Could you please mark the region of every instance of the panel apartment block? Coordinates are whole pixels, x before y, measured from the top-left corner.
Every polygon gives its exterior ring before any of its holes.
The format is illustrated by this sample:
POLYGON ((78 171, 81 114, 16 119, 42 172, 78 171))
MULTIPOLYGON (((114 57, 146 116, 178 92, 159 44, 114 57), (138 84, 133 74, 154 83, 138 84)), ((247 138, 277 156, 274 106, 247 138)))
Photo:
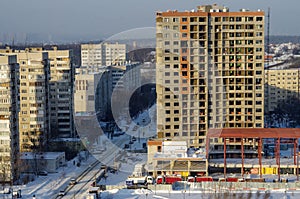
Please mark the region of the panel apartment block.
POLYGON ((300 99, 300 69, 287 69, 283 70, 281 69, 279 70, 265 70, 265 112, 268 113, 275 111, 279 104, 284 102, 289 103, 293 103, 293 100, 298 99, 300 99))
POLYGON ((0 182, 10 183, 14 182, 18 178, 18 174, 17 170, 20 165, 17 165, 18 161, 19 151, 18 118, 19 106, 18 96, 19 88, 18 84, 19 74, 19 66, 17 63, 17 56, 10 56, 0 55, 0 144, 0 182))
POLYGON ((20 66, 20 101, 19 124, 19 128, 20 150, 21 152, 37 150, 42 150, 48 140, 50 131, 49 88, 50 71, 47 52, 38 51, 37 49, 32 50, 28 49, 23 50, 1 49, 0 54, 15 55, 17 56, 17 61, 20 66))
POLYGON ((53 47, 53 50, 47 50, 50 62, 50 71, 51 75, 50 84, 50 94, 51 128, 51 137, 74 137, 75 135, 73 116, 74 101, 73 96, 74 94, 73 87, 75 76, 75 69, 73 65, 73 52, 70 50, 59 50, 55 47, 53 47))
POLYGON ((82 44, 81 47, 81 65, 84 66, 88 66, 92 68, 95 67, 116 65, 120 65, 125 63, 126 59, 126 44, 112 43, 102 43, 98 44, 82 44))

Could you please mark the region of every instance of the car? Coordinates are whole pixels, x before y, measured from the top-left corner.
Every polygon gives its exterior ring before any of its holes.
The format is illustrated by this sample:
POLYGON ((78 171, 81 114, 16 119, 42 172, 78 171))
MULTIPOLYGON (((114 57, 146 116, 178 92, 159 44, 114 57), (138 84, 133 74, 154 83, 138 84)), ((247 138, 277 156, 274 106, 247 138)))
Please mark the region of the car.
POLYGON ((47 176, 48 174, 48 172, 46 171, 40 171, 36 174, 42 176, 47 176))
POLYGON ((65 191, 64 190, 60 190, 58 194, 58 196, 64 196, 65 195, 65 191))
POLYGON ((133 136, 132 139, 132 141, 136 141, 136 137, 133 136))
POLYGON ((3 193, 6 194, 10 194, 11 192, 11 188, 4 188, 4 189, 3 193))
POLYGON ((77 183, 75 178, 71 178, 70 181, 69 185, 70 184, 71 185, 75 185, 77 183))

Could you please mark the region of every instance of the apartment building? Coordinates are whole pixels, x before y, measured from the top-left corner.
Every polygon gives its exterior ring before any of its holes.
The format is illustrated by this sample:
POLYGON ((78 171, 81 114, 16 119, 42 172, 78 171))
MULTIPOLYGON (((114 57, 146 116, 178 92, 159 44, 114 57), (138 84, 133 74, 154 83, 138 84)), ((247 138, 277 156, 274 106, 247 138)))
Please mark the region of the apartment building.
POLYGON ((17 61, 20 66, 20 95, 19 130, 19 143, 21 152, 36 150, 42 150, 48 140, 50 131, 50 116, 49 91, 50 69, 48 59, 48 53, 44 52, 40 49, 27 49, 23 50, 1 49, 0 54, 9 55, 17 55, 17 61))
POLYGON ((104 118, 110 109, 112 93, 117 90, 119 95, 120 95, 132 92, 139 87, 140 83, 140 71, 138 63, 129 64, 118 66, 104 66, 97 68, 98 72, 91 72, 90 68, 83 66, 76 70, 75 85, 76 85, 75 92, 75 112, 97 112, 98 117, 104 118))
POLYGON ((295 99, 300 99, 300 69, 282 69, 278 70, 265 70, 265 112, 268 113, 272 112, 277 108, 280 103, 284 102, 293 103, 294 98, 295 99))
POLYGON ((95 71, 96 70, 91 68, 96 68, 96 69, 101 66, 120 65, 124 64, 126 60, 126 44, 112 43, 101 43, 99 44, 82 44, 81 47, 81 65, 84 66, 89 66, 87 67, 91 69, 91 71, 95 71))
POLYGON ((103 78, 103 82, 102 80, 101 82, 105 85, 101 86, 101 91, 102 93, 98 96, 105 98, 108 93, 107 94, 108 80, 110 80, 106 77, 107 72, 103 71, 103 76, 100 72, 96 73, 82 74, 83 73, 76 74, 75 83, 74 103, 74 107, 75 113, 86 112, 95 112, 95 104, 96 94, 97 87, 101 78, 103 78))
MULTIPOLYGON (((156 16, 157 66, 156 70, 157 92, 157 126, 159 138, 167 138, 188 140, 188 147, 203 147, 205 143, 205 137, 209 128, 243 128, 264 127, 264 121, 264 11, 250 11, 243 9, 237 12, 230 12, 228 8, 216 5, 197 6, 197 10, 180 12, 176 11, 158 12, 156 16)), ((222 141, 217 139, 216 142, 222 141)))
POLYGON ((0 55, 0 144, 0 183, 12 183, 18 178, 18 174, 17 169, 19 165, 17 165, 18 161, 19 151, 19 137, 18 130, 19 132, 19 127, 18 123, 19 119, 18 115, 19 111, 19 103, 18 99, 19 87, 18 83, 19 75, 19 66, 17 62, 17 57, 12 55, 13 56, 0 55))
POLYGON ((51 137, 75 137, 74 121, 73 117, 74 99, 73 100, 74 90, 73 92, 75 77, 75 69, 73 65, 73 52, 70 50, 58 50, 56 46, 51 50, 46 50, 48 53, 50 64, 50 71, 51 75, 50 84, 50 104, 51 118, 50 122, 51 126, 51 137))

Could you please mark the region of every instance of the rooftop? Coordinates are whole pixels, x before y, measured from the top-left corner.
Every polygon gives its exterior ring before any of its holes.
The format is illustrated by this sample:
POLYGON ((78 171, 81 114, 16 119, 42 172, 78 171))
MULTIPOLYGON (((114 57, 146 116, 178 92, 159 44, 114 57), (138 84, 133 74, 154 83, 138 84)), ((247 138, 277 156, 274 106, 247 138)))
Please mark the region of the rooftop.
POLYGON ((208 132, 207 137, 209 138, 213 137, 218 138, 300 138, 300 128, 224 128, 222 129, 209 129, 208 132))
POLYGON ((35 159, 33 158, 40 159, 56 159, 62 156, 65 156, 65 152, 40 152, 36 153, 32 152, 25 152, 21 154, 21 159, 35 159))

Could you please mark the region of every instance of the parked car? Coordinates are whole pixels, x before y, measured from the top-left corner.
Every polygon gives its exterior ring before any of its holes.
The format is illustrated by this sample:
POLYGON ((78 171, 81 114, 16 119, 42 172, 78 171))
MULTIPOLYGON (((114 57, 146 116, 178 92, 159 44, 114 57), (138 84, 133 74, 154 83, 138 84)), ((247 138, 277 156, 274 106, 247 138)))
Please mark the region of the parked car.
POLYGON ((4 189, 3 193, 6 194, 10 194, 11 192, 11 188, 4 188, 4 189))
POLYGON ((47 176, 48 174, 48 172, 46 171, 39 171, 37 174, 41 176, 47 176))

